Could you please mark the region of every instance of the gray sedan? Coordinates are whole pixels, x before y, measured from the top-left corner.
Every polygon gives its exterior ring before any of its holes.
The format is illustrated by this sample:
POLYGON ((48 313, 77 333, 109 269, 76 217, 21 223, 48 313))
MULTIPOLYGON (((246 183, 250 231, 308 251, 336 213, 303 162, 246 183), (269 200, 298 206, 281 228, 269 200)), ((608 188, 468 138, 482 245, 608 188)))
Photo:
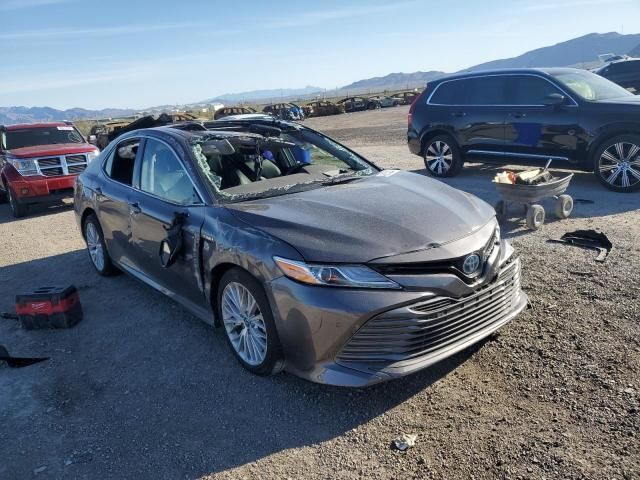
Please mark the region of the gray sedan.
POLYGON ((77 180, 74 209, 92 262, 99 275, 111 275, 121 270, 160 290, 215 327, 220 327, 238 361, 251 372, 264 375, 286 370, 312 381, 345 386, 364 386, 418 371, 479 341, 515 317, 526 306, 526 295, 520 290, 520 262, 509 243, 502 239, 493 209, 478 198, 421 175, 397 170, 383 170, 327 136, 296 124, 254 114, 181 128, 165 127, 129 132, 110 144, 77 180))

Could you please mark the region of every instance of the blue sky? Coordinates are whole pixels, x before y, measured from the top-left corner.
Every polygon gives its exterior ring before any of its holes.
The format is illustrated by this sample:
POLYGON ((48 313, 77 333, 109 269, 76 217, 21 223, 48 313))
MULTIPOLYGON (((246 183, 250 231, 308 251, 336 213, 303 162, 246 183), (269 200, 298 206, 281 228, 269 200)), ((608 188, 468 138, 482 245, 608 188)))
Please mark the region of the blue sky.
POLYGON ((592 32, 640 32, 640 0, 324 0, 220 1, 195 0, 0 0, 0 107, 13 105, 93 108, 116 107, 142 108, 154 105, 188 103, 226 93, 268 88, 294 88, 312 85, 331 89, 361 79, 399 71, 434 70, 454 71, 489 60, 512 56, 592 32))

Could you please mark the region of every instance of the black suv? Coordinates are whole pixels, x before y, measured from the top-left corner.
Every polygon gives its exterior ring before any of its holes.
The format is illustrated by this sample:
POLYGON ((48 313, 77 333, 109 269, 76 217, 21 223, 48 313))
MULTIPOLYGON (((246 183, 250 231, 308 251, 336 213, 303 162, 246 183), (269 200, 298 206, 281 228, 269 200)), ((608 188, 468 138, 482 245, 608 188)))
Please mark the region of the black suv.
POLYGON ((614 82, 627 89, 634 89, 636 94, 640 93, 640 58, 627 58, 620 60, 611 62, 593 71, 597 74, 614 82))
POLYGON ((566 68, 502 70, 468 73, 445 77, 429 83, 426 89, 412 104, 408 118, 408 145, 412 153, 423 156, 428 173, 438 177, 453 176, 460 172, 466 156, 539 159, 541 164, 548 159, 563 160, 594 172, 600 181, 611 190, 629 192, 640 188, 640 97, 597 75, 583 70, 566 68))

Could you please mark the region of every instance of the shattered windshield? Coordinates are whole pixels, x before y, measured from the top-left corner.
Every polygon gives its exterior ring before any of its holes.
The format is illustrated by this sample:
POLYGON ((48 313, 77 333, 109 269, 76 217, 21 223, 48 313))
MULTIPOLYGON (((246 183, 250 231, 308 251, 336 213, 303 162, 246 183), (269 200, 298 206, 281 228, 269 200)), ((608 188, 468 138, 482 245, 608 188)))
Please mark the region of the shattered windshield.
POLYGON ((280 195, 347 181, 376 173, 377 169, 338 143, 322 135, 304 128, 281 131, 275 128, 263 127, 269 131, 256 133, 232 132, 210 132, 192 141, 192 150, 198 167, 217 192, 225 199, 231 201, 280 195))

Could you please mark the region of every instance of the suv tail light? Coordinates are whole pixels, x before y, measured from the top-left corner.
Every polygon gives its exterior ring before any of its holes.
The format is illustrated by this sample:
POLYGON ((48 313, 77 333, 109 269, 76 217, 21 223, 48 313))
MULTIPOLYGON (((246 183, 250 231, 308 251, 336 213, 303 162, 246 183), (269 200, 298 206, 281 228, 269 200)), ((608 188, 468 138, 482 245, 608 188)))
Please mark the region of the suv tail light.
POLYGON ((415 97, 410 106, 410 107, 407 118, 407 123, 409 128, 411 127, 412 121, 412 117, 415 106, 419 99, 423 96, 427 89, 428 85, 426 85, 424 90, 420 94, 415 97))

